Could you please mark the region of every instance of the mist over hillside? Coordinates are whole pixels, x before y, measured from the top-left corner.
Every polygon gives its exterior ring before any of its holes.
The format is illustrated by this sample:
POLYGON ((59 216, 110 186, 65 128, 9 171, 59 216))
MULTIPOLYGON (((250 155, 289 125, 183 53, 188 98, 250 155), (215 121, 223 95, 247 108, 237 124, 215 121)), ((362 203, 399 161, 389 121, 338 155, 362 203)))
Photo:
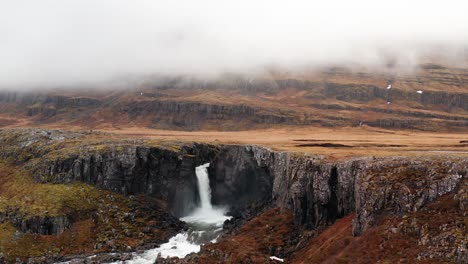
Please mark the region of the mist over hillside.
POLYGON ((212 78, 224 73, 261 74, 270 68, 277 68, 287 71, 299 71, 318 67, 347 66, 351 69, 364 66, 370 69, 398 72, 411 71, 415 66, 434 59, 453 65, 461 65, 467 62, 468 20, 465 13, 466 5, 463 1, 446 1, 443 5, 437 1, 388 1, 384 2, 366 1, 296 1, 292 4, 285 5, 279 1, 213 1, 209 0, 193 1, 99 1, 83 0, 60 1, 54 0, 34 1, 20 0, 0 3, 0 89, 38 89, 50 87, 105 86, 110 83, 125 84, 124 80, 142 78, 152 74, 173 75, 195 75, 201 78, 212 78))

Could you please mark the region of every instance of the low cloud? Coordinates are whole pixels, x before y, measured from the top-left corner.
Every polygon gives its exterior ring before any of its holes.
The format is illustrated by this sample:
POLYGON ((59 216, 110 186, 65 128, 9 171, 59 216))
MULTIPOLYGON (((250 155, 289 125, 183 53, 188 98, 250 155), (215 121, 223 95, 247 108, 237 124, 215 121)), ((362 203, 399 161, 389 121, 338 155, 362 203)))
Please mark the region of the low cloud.
POLYGON ((191 1, 173 0, 169 1, 119 0, 16 0, 0 2, 0 89, 80 85, 155 74, 194 74, 210 76, 225 72, 255 72, 271 66, 288 68, 354 64, 369 66, 381 66, 391 62, 403 67, 418 64, 428 56, 436 54, 454 62, 466 60, 468 43, 468 5, 461 1, 339 1, 249 1, 245 0, 231 1, 191 1))

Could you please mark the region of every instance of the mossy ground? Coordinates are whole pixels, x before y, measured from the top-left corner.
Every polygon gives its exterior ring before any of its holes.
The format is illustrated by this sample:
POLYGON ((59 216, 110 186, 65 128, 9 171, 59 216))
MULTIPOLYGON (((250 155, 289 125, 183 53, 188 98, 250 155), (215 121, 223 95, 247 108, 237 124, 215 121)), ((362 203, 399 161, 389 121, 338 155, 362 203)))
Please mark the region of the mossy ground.
POLYGON ((27 216, 36 216, 46 214, 50 216, 67 215, 71 213, 79 214, 88 212, 96 208, 96 199, 102 196, 101 192, 91 186, 81 183, 65 184, 36 184, 27 170, 8 165, 0 161, 0 211, 9 208, 16 208, 22 213, 27 216))

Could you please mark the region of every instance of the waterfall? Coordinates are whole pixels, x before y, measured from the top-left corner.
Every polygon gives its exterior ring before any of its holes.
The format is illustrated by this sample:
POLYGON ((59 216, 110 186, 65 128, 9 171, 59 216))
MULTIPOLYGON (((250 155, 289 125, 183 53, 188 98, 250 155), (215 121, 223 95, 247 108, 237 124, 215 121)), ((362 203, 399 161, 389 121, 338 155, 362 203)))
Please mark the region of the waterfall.
POLYGON ((163 244, 156 248, 147 251, 141 254, 134 254, 132 259, 127 261, 114 262, 117 264, 153 264, 158 257, 175 257, 182 258, 191 253, 200 251, 200 245, 216 241, 221 232, 224 221, 232 217, 225 215, 226 211, 225 208, 215 208, 211 203, 211 191, 207 167, 211 164, 207 163, 206 164, 196 167, 195 171, 197 178, 197 183, 200 199, 200 206, 187 216, 181 218, 181 220, 186 222, 190 230, 178 234, 170 239, 169 242, 163 244))
POLYGON ((200 207, 205 210, 212 210, 211 197, 211 189, 209 183, 208 171, 207 168, 209 167, 209 163, 207 163, 196 168, 196 174, 198 182, 197 182, 200 199, 201 204, 200 207))
MULTIPOLYGON (((181 220, 193 225, 196 225, 196 228, 192 231, 196 233, 196 230, 200 230, 206 237, 209 233, 210 229, 219 230, 217 229, 221 228, 225 220, 229 219, 231 218, 225 215, 226 211, 225 208, 214 208, 211 203, 211 190, 209 182, 208 170, 207 169, 210 164, 206 162, 206 164, 196 167, 197 184, 200 198, 200 206, 193 212, 189 215, 181 218, 181 220)), ((197 243, 203 243, 209 241, 194 241, 197 243)), ((211 239, 215 239, 215 237, 211 239)))

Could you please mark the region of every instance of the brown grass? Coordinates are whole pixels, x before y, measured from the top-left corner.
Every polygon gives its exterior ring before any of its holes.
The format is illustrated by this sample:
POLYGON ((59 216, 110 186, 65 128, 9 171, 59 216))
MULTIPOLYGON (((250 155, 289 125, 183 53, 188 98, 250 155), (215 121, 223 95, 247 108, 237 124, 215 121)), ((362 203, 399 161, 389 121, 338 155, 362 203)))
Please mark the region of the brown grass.
POLYGON ((468 146, 459 142, 468 138, 466 134, 446 133, 434 133, 411 131, 398 131, 372 128, 368 127, 326 128, 296 127, 285 127, 281 128, 233 132, 211 132, 207 131, 191 132, 173 131, 138 128, 129 128, 118 130, 102 130, 127 137, 147 138, 153 140, 199 142, 231 144, 255 144, 281 151, 300 152, 330 156, 332 158, 340 158, 358 156, 396 156, 400 155, 411 156, 444 155, 457 155, 468 156, 468 146), (327 147, 327 144, 341 144, 347 147, 327 147), (308 143, 318 143, 323 145, 303 146, 308 143))
POLYGON ((198 263, 219 263, 220 260, 224 263, 268 263, 270 255, 270 248, 277 248, 284 247, 286 239, 292 235, 293 225, 292 212, 283 212, 278 208, 274 208, 266 211, 257 217, 243 225, 239 231, 234 235, 224 238, 216 244, 210 244, 206 246, 206 251, 220 251, 228 255, 227 259, 217 259, 215 257, 202 254, 198 263))
MULTIPOLYGON (((307 245, 299 251, 295 252, 291 258, 291 263, 370 263, 414 263, 421 252, 429 252, 434 255, 438 249, 433 246, 419 244, 418 240, 421 234, 403 231, 405 225, 408 230, 412 230, 415 222, 418 227, 426 225, 431 239, 443 232, 449 233, 460 240, 466 239, 466 224, 462 213, 457 207, 458 205, 453 194, 444 196, 420 211, 415 213, 411 213, 404 217, 392 216, 382 216, 374 226, 358 237, 352 237, 352 220, 355 215, 350 215, 340 220, 309 241, 307 245), (390 229, 398 226, 402 227, 395 234, 390 229), (443 225, 445 231, 440 230, 443 225)), ((447 263, 447 258, 439 258, 435 256, 433 259, 424 258, 420 263, 447 263)), ((452 249, 457 246, 449 245, 452 249)))
MULTIPOLYGON (((127 127, 119 129, 109 128, 96 130, 106 134, 92 134, 74 141, 93 142, 98 142, 103 140, 144 139, 151 145, 158 145, 164 142, 202 142, 214 144, 254 144, 271 148, 278 151, 299 152, 328 156, 332 159, 337 159, 364 156, 448 156, 452 155, 468 157, 468 144, 463 143, 468 137, 466 133, 444 133, 379 129, 365 126, 360 127, 329 128, 317 127, 283 127, 232 132, 210 131, 193 131, 195 132, 152 129, 139 127, 127 127)), ((40 126, 46 129, 65 129, 82 131, 82 128, 56 125, 40 126)), ((69 144, 75 144, 80 142, 72 142, 69 144)))

